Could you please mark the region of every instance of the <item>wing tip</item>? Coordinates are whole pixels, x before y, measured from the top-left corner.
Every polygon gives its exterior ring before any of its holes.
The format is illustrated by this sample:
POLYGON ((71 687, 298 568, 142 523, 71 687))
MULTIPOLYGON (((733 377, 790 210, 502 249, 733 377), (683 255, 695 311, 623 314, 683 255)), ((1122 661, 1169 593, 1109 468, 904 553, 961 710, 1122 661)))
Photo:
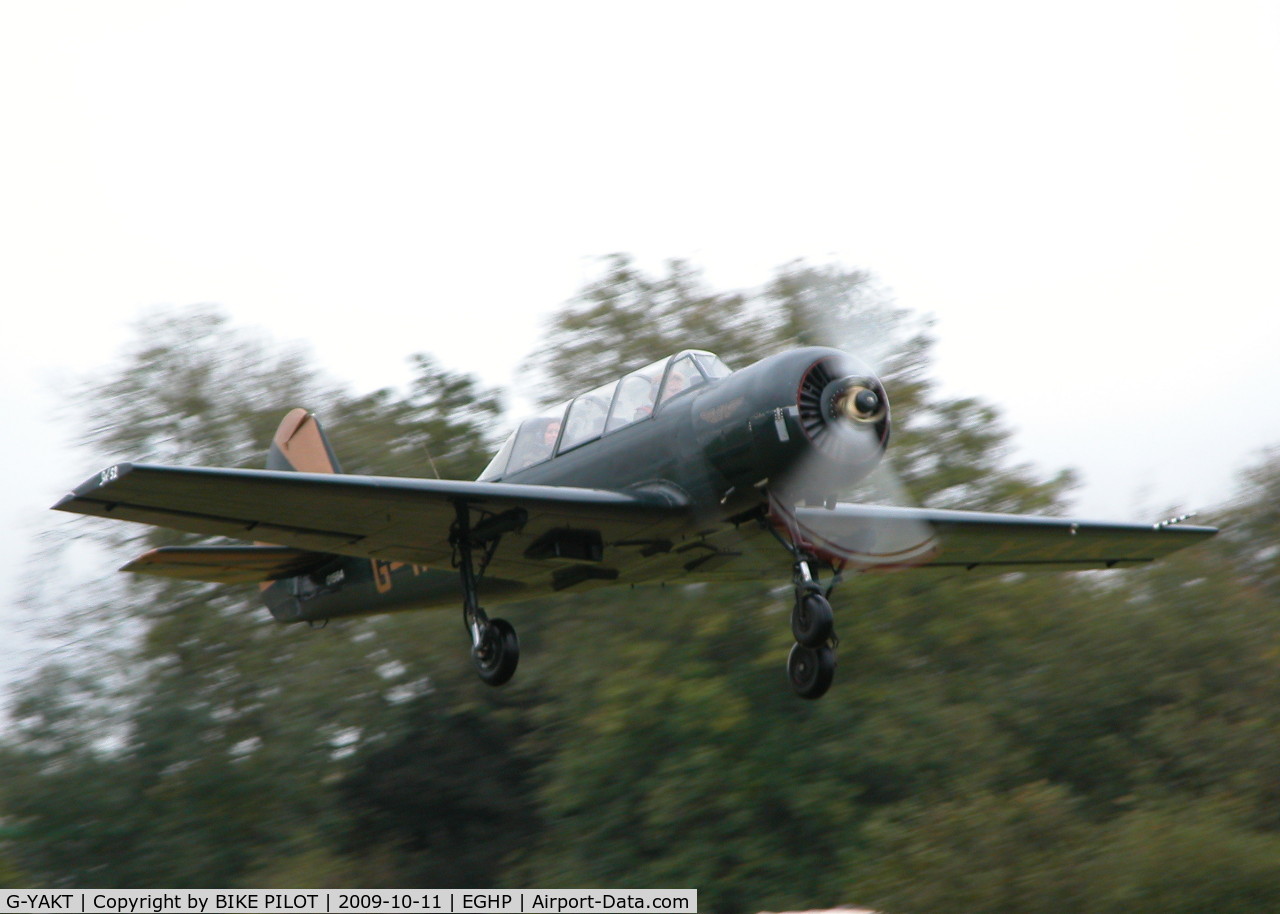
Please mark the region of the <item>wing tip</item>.
POLYGON ((95 495, 130 473, 135 465, 127 462, 110 465, 92 476, 63 496, 51 506, 50 510, 60 510, 75 513, 85 513, 77 503, 82 499, 95 495))

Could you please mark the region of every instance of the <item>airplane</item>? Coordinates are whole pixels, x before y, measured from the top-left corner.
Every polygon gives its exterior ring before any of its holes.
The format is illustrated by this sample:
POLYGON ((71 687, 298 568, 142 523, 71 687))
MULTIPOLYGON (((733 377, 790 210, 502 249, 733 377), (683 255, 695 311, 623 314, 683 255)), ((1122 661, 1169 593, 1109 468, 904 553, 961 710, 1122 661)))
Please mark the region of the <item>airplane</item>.
POLYGON ((1137 567, 1215 535, 1216 528, 1186 524, 1187 515, 1152 525, 841 502, 838 494, 871 474, 888 447, 891 425, 888 394, 874 371, 861 359, 835 348, 807 347, 778 353, 734 372, 711 352, 690 349, 666 357, 522 421, 475 481, 345 475, 315 415, 296 407, 284 417, 268 450, 265 469, 202 468, 123 463, 103 469, 54 505, 55 509, 250 542, 156 548, 122 567, 124 571, 227 584, 255 583, 275 620, 319 624, 333 618, 461 604, 476 673, 489 686, 509 682, 519 662, 519 641, 513 626, 481 606, 620 585, 790 580, 794 598, 790 619, 794 643, 786 662, 791 688, 804 699, 825 695, 835 676, 837 639, 830 596, 846 573, 915 569, 1073 570, 1137 567))

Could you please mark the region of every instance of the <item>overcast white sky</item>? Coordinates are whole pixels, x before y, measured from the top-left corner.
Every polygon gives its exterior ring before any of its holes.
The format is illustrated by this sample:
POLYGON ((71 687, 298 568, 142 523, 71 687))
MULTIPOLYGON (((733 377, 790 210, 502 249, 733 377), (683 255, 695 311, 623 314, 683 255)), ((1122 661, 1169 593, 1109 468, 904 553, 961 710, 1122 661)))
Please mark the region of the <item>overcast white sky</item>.
POLYGON ((896 291, 899 304, 937 317, 938 374, 947 389, 1000 403, 1026 461, 1082 471, 1081 514, 1144 521, 1168 505, 1209 506, 1230 494, 1234 473, 1265 445, 1280 442, 1280 172, 1280 2, 887 3, 219 3, 8 4, 0 8, 0 224, 0 399, 6 439, 0 474, 5 515, 0 579, 12 605, 26 545, 41 527, 61 521, 46 506, 116 455, 68 454, 64 431, 51 425, 49 379, 111 361, 138 313, 151 305, 214 302, 281 339, 305 339, 324 368, 364 389, 405 381, 405 356, 421 350, 501 384, 538 335, 539 321, 595 272, 595 257, 625 250, 654 265, 673 255, 699 262, 717 287, 754 285, 796 256, 870 268, 896 291))

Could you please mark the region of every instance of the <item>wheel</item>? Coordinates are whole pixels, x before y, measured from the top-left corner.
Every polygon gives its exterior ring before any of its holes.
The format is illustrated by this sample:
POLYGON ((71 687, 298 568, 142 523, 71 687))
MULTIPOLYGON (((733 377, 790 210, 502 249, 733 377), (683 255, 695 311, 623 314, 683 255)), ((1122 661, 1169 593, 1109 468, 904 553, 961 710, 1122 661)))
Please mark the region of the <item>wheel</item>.
POLYGON ((519 642, 513 626, 504 619, 497 618, 490 620, 482 637, 480 645, 472 651, 472 660, 478 674, 486 684, 497 687, 504 684, 511 679, 516 669, 519 658, 519 642))
POLYGON ((834 622, 832 609, 826 598, 820 593, 809 591, 798 594, 791 616, 791 624, 793 635, 800 644, 813 649, 826 644, 833 632, 834 622))
POLYGON ((791 650, 787 665, 788 675, 793 689, 800 697, 811 700, 819 698, 827 692, 833 680, 836 662, 834 649, 825 646, 813 648, 796 643, 791 650))

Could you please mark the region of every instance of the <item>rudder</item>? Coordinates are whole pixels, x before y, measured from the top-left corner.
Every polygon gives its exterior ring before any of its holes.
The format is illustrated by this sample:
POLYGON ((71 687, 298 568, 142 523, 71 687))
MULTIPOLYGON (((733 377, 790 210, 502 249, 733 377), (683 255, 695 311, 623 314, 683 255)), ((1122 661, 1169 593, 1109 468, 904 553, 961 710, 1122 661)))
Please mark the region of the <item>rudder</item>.
MULTIPOLYGON (((306 409, 296 408, 288 412, 281 422, 268 449, 266 465, 267 470, 330 474, 342 474, 341 466, 317 418, 306 409)), ((277 620, 283 622, 298 621, 302 616, 302 603, 324 590, 324 579, 329 573, 345 567, 352 560, 331 554, 319 554, 313 566, 299 574, 262 581, 259 585, 263 601, 277 620)))
POLYGON ((305 409, 295 408, 286 415, 278 428, 268 451, 267 466, 268 470, 340 474, 342 470, 338 460, 325 435, 318 419, 305 409))

